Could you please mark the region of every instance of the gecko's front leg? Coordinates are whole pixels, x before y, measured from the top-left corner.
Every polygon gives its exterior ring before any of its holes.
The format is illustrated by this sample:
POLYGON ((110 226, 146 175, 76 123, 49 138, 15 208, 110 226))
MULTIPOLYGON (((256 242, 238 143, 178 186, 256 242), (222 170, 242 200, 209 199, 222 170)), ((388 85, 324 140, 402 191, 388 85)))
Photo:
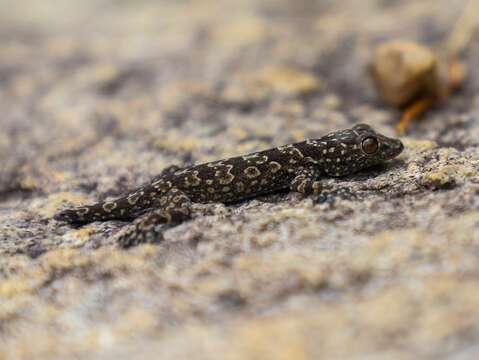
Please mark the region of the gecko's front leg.
POLYGON ((319 170, 313 167, 309 168, 306 168, 299 171, 291 182, 289 187, 291 191, 300 193, 306 195, 319 194, 322 189, 321 182, 318 180, 321 174, 319 170))
POLYGON ((357 199, 356 195, 347 188, 343 188, 332 190, 325 188, 318 179, 321 177, 321 173, 318 169, 312 168, 306 168, 308 169, 301 170, 293 180, 290 185, 290 189, 295 192, 308 196, 313 194, 313 203, 323 203, 327 202, 334 203, 337 198, 344 199, 357 199))
POLYGON ((143 243, 149 243, 160 242, 163 238, 164 225, 169 225, 178 224, 191 218, 191 202, 187 195, 177 189, 174 188, 159 198, 156 204, 156 209, 141 216, 135 220, 133 224, 127 227, 118 238, 118 244, 125 248, 137 245, 143 243))

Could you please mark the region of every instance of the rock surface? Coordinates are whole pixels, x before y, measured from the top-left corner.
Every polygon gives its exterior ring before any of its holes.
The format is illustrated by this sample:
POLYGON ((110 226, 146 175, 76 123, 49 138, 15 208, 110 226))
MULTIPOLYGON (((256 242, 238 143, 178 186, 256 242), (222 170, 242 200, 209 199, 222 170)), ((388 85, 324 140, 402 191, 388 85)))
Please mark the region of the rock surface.
MULTIPOLYGON (((50 219, 59 208, 96 201, 139 185, 168 165, 208 161, 312 137, 362 121, 391 136, 399 113, 379 102, 365 69, 375 46, 386 39, 405 38, 438 47, 453 25, 464 2, 444 0, 412 1, 256 1, 55 1, 0 0, 0 359, 194 359, 439 358, 466 359, 479 357, 479 72, 471 71, 463 90, 410 126, 404 154, 386 166, 328 183, 329 189, 319 204, 284 193, 229 206, 215 205, 199 208, 196 218, 166 232, 165 241, 158 245, 144 245, 125 251, 116 247, 112 237, 124 224, 120 222, 95 223, 75 229, 50 219)), ((475 37, 464 55, 470 70, 479 68, 479 43, 475 37)))

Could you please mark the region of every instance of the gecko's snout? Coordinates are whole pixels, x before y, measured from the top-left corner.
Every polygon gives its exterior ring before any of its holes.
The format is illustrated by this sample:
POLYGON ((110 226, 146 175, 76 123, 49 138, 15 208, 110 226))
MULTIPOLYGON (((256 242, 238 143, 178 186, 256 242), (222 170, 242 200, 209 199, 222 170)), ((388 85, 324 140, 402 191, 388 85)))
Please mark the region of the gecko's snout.
POLYGON ((381 149, 381 155, 384 160, 389 160, 394 158, 400 154, 404 149, 404 146, 402 142, 398 139, 390 138, 386 138, 386 140, 382 142, 381 149))
POLYGON ((389 144, 390 148, 391 155, 394 157, 398 155, 404 150, 404 146, 402 142, 398 139, 393 139, 393 141, 389 144))

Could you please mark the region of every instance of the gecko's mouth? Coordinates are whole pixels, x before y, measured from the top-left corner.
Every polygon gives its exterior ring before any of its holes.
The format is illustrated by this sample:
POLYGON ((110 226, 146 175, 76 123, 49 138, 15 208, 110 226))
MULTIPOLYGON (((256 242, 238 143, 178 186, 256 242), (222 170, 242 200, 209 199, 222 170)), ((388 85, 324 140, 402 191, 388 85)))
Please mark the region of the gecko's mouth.
POLYGON ((399 139, 387 138, 387 141, 382 141, 381 146, 382 158, 385 160, 389 160, 394 158, 400 154, 404 149, 404 145, 403 144, 399 139))
POLYGON ((394 151, 394 157, 399 155, 404 150, 404 146, 402 142, 398 139, 395 139, 395 143, 393 147, 394 151))

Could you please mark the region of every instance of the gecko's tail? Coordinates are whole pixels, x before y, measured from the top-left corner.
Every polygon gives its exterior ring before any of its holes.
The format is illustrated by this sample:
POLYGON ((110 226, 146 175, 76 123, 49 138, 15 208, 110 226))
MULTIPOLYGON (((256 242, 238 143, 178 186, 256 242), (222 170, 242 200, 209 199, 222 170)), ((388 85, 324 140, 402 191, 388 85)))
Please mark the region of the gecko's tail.
POLYGON ((91 210, 86 207, 81 207, 77 208, 66 209, 57 213, 52 218, 57 221, 71 223, 77 223, 79 224, 94 221, 88 214, 91 210))
POLYGON ((105 206, 107 206, 112 203, 105 202, 94 204, 94 205, 72 208, 63 210, 54 215, 53 218, 54 220, 74 224, 84 224, 96 221, 116 220, 130 220, 132 216, 126 216, 126 214, 121 214, 118 212, 105 210, 105 206))
POLYGON ((61 211, 53 216, 53 220, 75 224, 84 224, 96 221, 117 220, 122 220, 129 221, 145 211, 147 208, 151 207, 151 202, 146 197, 144 192, 135 191, 115 200, 96 203, 92 205, 72 208, 61 211))

